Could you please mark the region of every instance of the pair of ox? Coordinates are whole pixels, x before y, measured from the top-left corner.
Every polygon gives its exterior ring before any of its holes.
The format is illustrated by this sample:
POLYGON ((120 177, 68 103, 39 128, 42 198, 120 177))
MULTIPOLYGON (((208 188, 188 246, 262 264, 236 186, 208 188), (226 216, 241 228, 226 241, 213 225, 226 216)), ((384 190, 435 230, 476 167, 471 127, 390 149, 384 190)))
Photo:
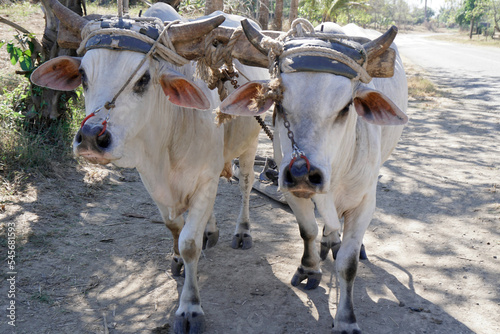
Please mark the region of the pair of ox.
POLYGON ((398 30, 394 27, 372 41, 363 36, 363 30, 353 25, 343 28, 331 23, 314 30, 306 21, 293 28, 297 33, 275 41, 243 21, 242 26, 250 42, 262 53, 261 66, 271 66, 272 82, 250 82, 236 90, 222 102, 221 111, 233 115, 256 115, 264 112, 274 103, 275 134, 273 143, 275 159, 279 167, 279 186, 296 217, 304 244, 303 257, 291 283, 295 286, 306 280, 305 289, 317 288, 321 279, 320 259, 325 259, 331 248, 334 257, 339 281, 340 295, 333 331, 337 333, 361 333, 353 309, 353 286, 360 256, 364 255, 362 240, 376 207, 376 189, 380 167, 393 151, 408 119, 405 113, 407 106, 407 85, 405 73, 396 46, 392 43, 398 30), (321 251, 317 249, 316 241, 318 230, 315 214, 315 207, 325 222, 321 242, 321 251), (341 218, 343 222, 342 241, 340 237, 341 218))
MULTIPOLYGON (((174 323, 175 333, 198 333, 203 331, 205 321, 200 299, 197 277, 197 265, 203 245, 212 246, 219 240, 213 209, 220 174, 231 167, 231 160, 239 156, 242 203, 232 247, 250 248, 252 244, 249 216, 249 198, 254 176, 253 167, 260 127, 253 117, 242 117, 217 127, 212 110, 220 105, 218 92, 209 90, 206 83, 195 78, 196 62, 188 61, 182 66, 176 66, 155 53, 148 55, 151 45, 146 37, 134 38, 136 32, 152 39, 158 38, 163 30, 163 21, 185 21, 170 6, 160 3, 151 7, 143 16, 160 18, 159 24, 152 19, 118 20, 104 19, 90 22, 68 10, 55 0, 50 0, 50 6, 61 22, 83 36, 86 54, 82 57, 58 57, 43 64, 30 77, 35 84, 59 90, 72 90, 82 84, 85 96, 86 117, 74 140, 74 153, 93 163, 105 164, 112 163, 120 167, 137 168, 147 190, 155 202, 174 239, 174 254, 171 268, 174 275, 179 275, 183 266, 185 278, 174 323)), ((205 36, 226 19, 220 15, 193 22, 184 22, 172 25, 165 31, 178 54, 188 59, 198 59, 205 51, 205 36)), ((238 69, 250 80, 269 78, 268 70, 238 64, 238 69)), ((228 25, 236 24, 229 19, 228 25)))
MULTIPOLYGON (((340 217, 344 218, 343 242, 338 251, 336 262, 340 280, 341 296, 335 322, 335 331, 351 333, 360 332, 353 313, 352 291, 362 239, 375 207, 375 188, 380 165, 388 157, 401 133, 406 103, 405 81, 400 59, 396 58, 395 76, 390 79, 376 79, 368 85, 359 83, 359 78, 346 68, 328 73, 301 71, 280 74, 282 99, 264 101, 261 112, 277 101, 275 153, 280 165, 280 186, 297 217, 305 247, 301 264, 291 283, 297 285, 307 278, 306 288, 317 287, 321 275, 318 252, 314 241, 318 231, 314 215, 314 202, 326 222, 322 243, 322 256, 339 244, 340 217), (294 150, 287 139, 289 131, 294 134, 295 142, 294 150), (400 124, 393 127, 380 126, 388 124, 400 124), (324 99, 332 95, 336 99, 324 99)), ((205 228, 206 236, 216 231, 212 211, 218 177, 224 162, 239 154, 242 173, 246 164, 250 175, 256 143, 246 139, 255 135, 248 132, 253 126, 244 118, 235 119, 221 130, 215 126, 211 115, 191 108, 208 109, 217 105, 216 98, 203 83, 196 84, 186 78, 192 78, 192 65, 176 68, 161 61, 148 59, 133 78, 131 87, 126 87, 109 113, 113 117, 107 124, 100 114, 89 118, 75 138, 75 152, 94 162, 104 163, 112 162, 120 166, 137 167, 147 189, 157 204, 167 225, 174 235, 174 261, 184 261, 186 277, 174 323, 174 332, 201 332, 205 326, 196 279, 196 269, 205 228), (235 141, 226 141, 234 135, 241 146, 234 148, 235 141), (182 212, 189 210, 184 222, 182 212)), ((98 48, 90 51, 81 59, 64 58, 41 67, 33 76, 34 82, 51 87, 72 89, 82 82, 85 90, 87 115, 102 108, 120 87, 121 83, 109 82, 108 77, 122 78, 141 62, 145 55, 127 51, 116 52, 98 48)), ((235 114, 253 115, 252 100, 267 87, 257 82, 242 86, 220 106, 223 111, 235 114)), ((390 54, 391 35, 369 43, 363 48, 355 48, 359 54, 367 56, 356 61, 369 67, 374 76, 387 63, 380 60, 390 54)), ((236 46, 232 55, 249 65, 267 66, 268 58, 255 50, 267 52, 260 43, 263 36, 246 23, 245 31, 257 48, 241 50, 236 46)), ((243 182, 244 197, 239 222, 248 222, 248 182, 243 182)), ((202 38, 193 37, 194 29, 190 28, 190 40, 202 38)), ((178 52, 184 48, 179 38, 178 52)), ((217 22, 200 35, 215 27, 217 22)), ((178 273, 178 266, 174 265, 173 270, 178 273)), ((187 53, 192 57, 192 47, 187 53)))

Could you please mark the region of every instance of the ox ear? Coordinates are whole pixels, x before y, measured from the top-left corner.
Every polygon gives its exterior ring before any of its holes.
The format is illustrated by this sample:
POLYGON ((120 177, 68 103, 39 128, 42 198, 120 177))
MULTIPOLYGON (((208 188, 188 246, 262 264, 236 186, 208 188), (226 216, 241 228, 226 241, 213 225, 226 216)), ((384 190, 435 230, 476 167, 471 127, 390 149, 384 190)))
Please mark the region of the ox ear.
POLYGON ((243 85, 232 93, 220 104, 220 112, 227 114, 241 116, 255 116, 263 113, 269 109, 274 102, 271 98, 265 98, 264 94, 267 88, 268 89, 266 85, 267 81, 252 81, 243 85))
POLYGON ((200 88, 186 78, 181 74, 173 70, 167 69, 162 72, 160 79, 160 83, 165 94, 165 95, 169 97, 169 101, 174 104, 183 107, 204 110, 210 109, 210 103, 206 96, 200 88))
POLYGON ((385 95, 375 90, 369 89, 361 86, 357 91, 353 100, 356 111, 364 120, 370 123, 378 125, 402 125, 407 123, 408 119, 407 115, 393 102, 385 95))
POLYGON ((44 63, 40 66, 32 73, 30 78, 33 83, 39 86, 45 87, 56 90, 65 91, 70 91, 76 89, 81 83, 81 76, 79 69, 81 62, 81 58, 66 56, 60 56, 44 63))

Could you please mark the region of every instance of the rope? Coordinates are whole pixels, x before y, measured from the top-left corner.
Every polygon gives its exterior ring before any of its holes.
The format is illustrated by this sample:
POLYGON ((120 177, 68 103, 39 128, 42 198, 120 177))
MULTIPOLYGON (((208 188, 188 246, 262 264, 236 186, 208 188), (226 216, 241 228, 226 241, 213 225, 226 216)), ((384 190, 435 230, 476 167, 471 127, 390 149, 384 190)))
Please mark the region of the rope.
POLYGON ((83 54, 87 43, 89 39, 97 35, 114 35, 129 36, 137 39, 152 45, 152 48, 157 56, 180 67, 189 63, 189 61, 177 53, 168 33, 165 33, 171 25, 179 23, 180 21, 171 22, 165 27, 159 19, 147 18, 135 19, 136 22, 148 24, 160 29, 162 32, 156 41, 155 40, 143 34, 139 33, 140 27, 134 26, 130 29, 110 28, 101 28, 101 21, 93 21, 86 25, 84 29, 82 29, 82 36, 83 40, 80 45, 77 51, 78 54, 83 54))
POLYGON ((364 83, 369 83, 371 80, 371 76, 367 73, 366 68, 366 62, 364 62, 364 66, 358 64, 355 60, 339 51, 328 48, 321 47, 315 46, 308 46, 306 47, 301 47, 295 48, 288 50, 281 54, 280 59, 284 59, 281 63, 281 70, 286 73, 294 72, 295 70, 290 67, 290 62, 288 61, 290 57, 305 56, 319 56, 334 60, 344 64, 354 70, 359 74, 353 79, 358 80, 364 83))
POLYGON ((224 86, 224 82, 228 79, 228 75, 231 76, 236 72, 232 60, 232 52, 237 41, 243 33, 241 26, 233 32, 227 45, 217 42, 215 33, 213 30, 205 40, 205 56, 197 62, 196 76, 205 81, 211 90, 217 88, 221 102, 228 94, 228 93, 224 86), (225 64, 226 68, 222 68, 225 64))
MULTIPOLYGON (((286 73, 295 71, 290 67, 291 57, 304 56, 320 56, 337 61, 346 65, 358 73, 354 79, 359 80, 364 83, 369 83, 372 79, 366 70, 366 61, 360 64, 350 57, 338 51, 333 49, 315 46, 303 46, 284 51, 284 46, 285 42, 296 38, 302 38, 307 37, 339 42, 347 45, 354 46, 354 44, 349 40, 349 36, 338 34, 333 35, 314 31, 314 27, 307 19, 299 18, 292 22, 291 29, 285 34, 276 39, 265 36, 261 42, 261 47, 270 51, 268 55, 270 67, 269 69, 272 76, 279 79, 281 70, 286 73), (282 67, 278 69, 275 63, 278 56, 282 67)), ((363 48, 359 52, 366 54, 363 48)))
MULTIPOLYGON (((108 110, 108 114, 103 122, 102 121, 103 128, 98 136, 101 136, 106 130, 107 124, 110 118, 109 111, 115 107, 115 103, 120 94, 121 94, 131 81, 136 74, 151 55, 156 52, 157 47, 161 46, 162 41, 164 36, 166 36, 166 41, 167 45, 173 46, 172 42, 171 42, 167 32, 170 27, 174 24, 178 23, 180 21, 175 21, 170 23, 163 29, 158 38, 153 44, 148 52, 140 62, 136 68, 117 92, 112 99, 104 104, 104 108, 108 110)), ((96 115, 103 108, 101 107, 87 116, 80 125, 83 127, 86 121, 90 118, 96 115)), ((127 31, 120 29, 112 29, 114 30, 127 31)))

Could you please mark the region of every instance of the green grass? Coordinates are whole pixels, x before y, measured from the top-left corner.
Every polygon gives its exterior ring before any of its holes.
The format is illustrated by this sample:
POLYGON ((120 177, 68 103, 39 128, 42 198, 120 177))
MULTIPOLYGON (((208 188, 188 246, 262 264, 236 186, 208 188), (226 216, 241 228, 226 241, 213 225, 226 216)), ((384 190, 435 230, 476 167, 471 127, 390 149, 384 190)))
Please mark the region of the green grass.
POLYGON ((68 104, 70 109, 66 116, 56 120, 42 120, 38 116, 26 117, 27 111, 24 107, 24 103, 30 99, 27 80, 10 91, 4 91, 0 98, 0 196, 9 195, 4 192, 12 192, 19 188, 31 176, 35 175, 50 176, 52 172, 53 162, 61 162, 70 161, 72 156, 71 143, 80 123, 84 116, 82 102, 68 104))
POLYGON ((32 4, 28 1, 12 4, 4 4, 0 5, 0 15, 5 16, 21 18, 25 18, 30 16, 34 13, 40 11, 40 4, 32 4))

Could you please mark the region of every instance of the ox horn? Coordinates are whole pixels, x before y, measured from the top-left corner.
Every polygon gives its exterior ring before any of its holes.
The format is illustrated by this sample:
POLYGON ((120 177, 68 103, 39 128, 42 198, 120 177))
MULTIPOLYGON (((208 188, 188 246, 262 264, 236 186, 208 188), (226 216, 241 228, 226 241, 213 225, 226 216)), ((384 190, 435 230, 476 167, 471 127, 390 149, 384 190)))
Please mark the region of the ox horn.
POLYGON ((232 56, 246 65, 267 68, 269 67, 268 55, 270 50, 265 49, 260 45, 264 37, 274 38, 275 39, 280 36, 283 32, 271 31, 267 31, 261 32, 254 27, 247 19, 241 21, 241 24, 246 37, 240 37, 233 49, 232 56))
POLYGON ((246 19, 245 19, 241 21, 242 28, 249 42, 258 50, 267 57, 268 53, 269 55, 269 50, 264 48, 261 46, 261 42, 265 36, 259 31, 246 19))
POLYGON ((394 40, 398 32, 397 26, 393 26, 387 30, 383 35, 372 41, 368 42, 363 45, 367 54, 368 59, 377 57, 379 56, 388 49, 394 40))
POLYGON ((87 20, 61 4, 58 0, 47 0, 48 5, 56 16, 60 21, 62 23, 71 31, 75 33, 79 36, 82 30, 88 22, 87 20))
POLYGON ((225 19, 224 15, 219 15, 214 17, 198 20, 193 22, 176 24, 172 25, 169 29, 169 34, 171 38, 173 43, 180 42, 184 42, 193 40, 203 36, 209 33, 223 23, 225 19))

